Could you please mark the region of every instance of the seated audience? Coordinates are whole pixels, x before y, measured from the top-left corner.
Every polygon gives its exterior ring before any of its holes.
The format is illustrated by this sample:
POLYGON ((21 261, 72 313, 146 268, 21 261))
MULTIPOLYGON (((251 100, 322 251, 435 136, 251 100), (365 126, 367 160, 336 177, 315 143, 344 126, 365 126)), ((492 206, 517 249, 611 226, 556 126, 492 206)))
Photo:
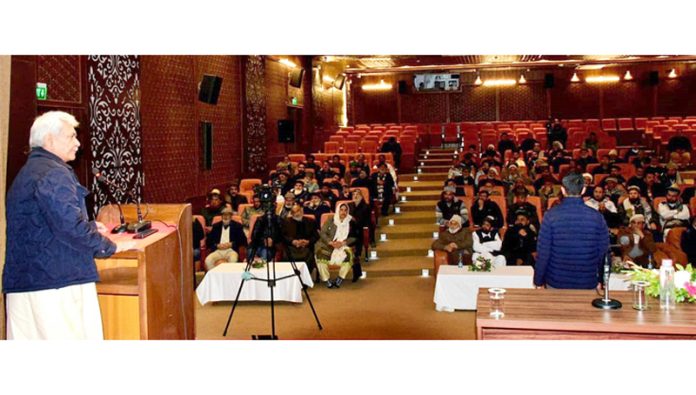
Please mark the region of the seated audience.
POLYGON ((255 215, 264 215, 264 211, 261 206, 261 202, 259 197, 255 195, 252 200, 252 207, 246 207, 241 214, 242 224, 245 233, 248 237, 251 233, 250 224, 251 218, 255 215))
POLYGON ((473 245, 472 263, 474 262, 480 257, 491 260, 494 267, 506 266, 506 261, 505 256, 501 253, 502 241, 498 229, 493 226, 494 218, 490 217, 487 217, 483 220, 481 228, 472 233, 473 245))
POLYGON ((325 179, 327 180, 331 180, 336 173, 331 169, 331 164, 327 161, 323 163, 322 162, 321 168, 317 171, 315 176, 319 184, 319 185, 323 185, 325 179))
POLYGON ((211 270, 220 263, 227 262, 231 263, 238 262, 239 254, 239 248, 242 246, 247 247, 247 238, 243 231, 241 224, 231 220, 233 213, 231 208, 227 207, 222 210, 222 220, 213 225, 211 230, 206 239, 206 245, 209 251, 205 261, 205 267, 207 271, 211 270))
POLYGON ((438 239, 432 242, 431 249, 435 251, 446 251, 448 254, 448 261, 450 265, 458 264, 460 257, 464 264, 471 264, 473 251, 473 240, 471 231, 467 228, 463 226, 463 221, 461 217, 457 215, 453 215, 447 223, 447 229, 439 232, 438 239))
POLYGON ((347 204, 341 204, 337 209, 332 220, 328 220, 321 229, 320 237, 315 246, 315 255, 321 281, 326 283, 327 288, 339 288, 346 277, 353 264, 350 259, 352 252, 351 247, 355 245, 358 237, 358 233, 357 224, 353 220, 349 213, 349 209, 347 204), (340 269, 337 277, 334 281, 330 281, 329 264, 334 265, 340 265, 340 269))
POLYGON ((338 172, 334 174, 337 174, 340 178, 344 177, 346 168, 344 164, 340 162, 340 156, 338 155, 333 155, 330 163, 330 167, 332 170, 337 168, 338 172))
POLYGON ((593 176, 597 174, 609 174, 611 171, 612 165, 610 164, 608 155, 602 155, 600 159, 600 164, 591 171, 591 173, 593 176))
POLYGON ((276 213, 281 221, 288 217, 292 208, 296 202, 295 195, 291 192, 287 192, 284 196, 284 203, 276 206, 276 213))
POLYGON ((625 186, 629 187, 633 185, 640 187, 640 192, 642 196, 647 196, 648 192, 648 187, 645 178, 644 169, 640 166, 636 171, 635 175, 631 177, 627 180, 625 186))
POLYGON ((500 140, 498 144, 498 151, 501 157, 505 158, 505 151, 510 150, 511 152, 518 151, 515 142, 511 140, 507 132, 504 132, 499 135, 500 140))
POLYGON ((536 229, 539 229, 539 219, 536 206, 527 201, 528 193, 527 189, 521 190, 516 193, 512 204, 508 206, 508 212, 506 218, 508 224, 513 224, 516 220, 517 215, 521 212, 523 212, 536 229))
POLYGON ((204 217, 206 224, 206 232, 210 231, 214 217, 221 215, 222 210, 227 206, 222 199, 221 194, 219 189, 216 188, 211 190, 208 194, 208 204, 201 210, 200 214, 204 217))
MULTIPOLYGON (((627 191, 621 183, 615 177, 609 176, 604 179, 600 186, 604 185, 606 195, 616 204, 618 204, 619 200, 622 196, 627 195, 627 191)), ((640 189, 637 187, 635 187, 639 193, 640 189)))
POLYGON ((491 216, 493 219, 493 226, 496 228, 501 228, 504 223, 503 215, 498 204, 491 200, 488 190, 481 189, 476 200, 473 203, 471 210, 471 219, 475 227, 480 227, 487 216, 491 216))
POLYGON ((669 187, 667 190, 666 200, 660 203, 657 208, 657 213, 661 229, 662 229, 665 236, 670 229, 677 227, 688 227, 690 216, 689 207, 680 200, 680 189, 673 187, 669 187))
POLYGON ((294 184, 294 188, 288 192, 294 195, 295 202, 300 205, 304 204, 304 203, 308 198, 308 193, 305 189, 305 184, 303 180, 297 180, 294 184))
POLYGON ((583 141, 582 148, 588 149, 591 150, 594 155, 596 155, 596 153, 599 148, 599 141, 595 132, 590 132, 587 138, 583 141))
POLYGON ((305 214, 314 216, 316 222, 319 224, 321 220, 322 215, 331 211, 330 203, 322 200, 322 196, 319 192, 315 192, 310 195, 310 199, 304 203, 304 212, 305 214))
POLYGON ((317 221, 304 216, 303 208, 299 205, 294 205, 291 209, 289 216, 283 220, 281 227, 281 232, 284 244, 286 247, 283 254, 284 260, 301 261, 306 263, 310 276, 316 267, 314 256, 314 245, 318 239, 317 221))
POLYGON ((468 226, 469 220, 468 215, 468 211, 463 201, 456 198, 454 191, 452 187, 446 187, 441 196, 440 200, 436 205, 436 221, 441 226, 445 226, 452 216, 457 215, 461 217, 463 222, 462 226, 468 226))
POLYGON ((666 188, 659 179, 659 175, 653 170, 645 169, 645 177, 646 191, 645 195, 649 202, 651 202, 657 197, 662 197, 666 196, 666 188))
POLYGON ((248 204, 247 196, 239 194, 238 183, 235 182, 231 185, 228 188, 225 198, 226 203, 230 205, 232 209, 234 214, 238 214, 238 208, 240 204, 248 204))
POLYGON ((642 266, 647 267, 651 259, 654 265, 655 265, 668 257, 658 250, 651 232, 645 228, 645 217, 641 214, 635 214, 630 219, 628 227, 621 229, 617 235, 617 239, 622 251, 622 260, 627 260, 632 261, 642 266))
POLYGON ((322 201, 327 202, 332 212, 338 199, 338 198, 331 189, 330 185, 329 183, 325 183, 321 185, 319 193, 322 201))
POLYGON ((645 198, 640 196, 640 189, 636 186, 632 186, 628 188, 628 196, 624 199, 622 204, 623 212, 623 220, 624 224, 628 224, 631 218, 638 214, 643 215, 643 222, 647 222, 654 231, 656 228, 656 223, 652 220, 653 216, 651 205, 647 201, 645 198))
POLYGON ((531 224, 525 212, 523 211, 517 213, 514 223, 506 230, 502 246, 502 250, 507 262, 511 265, 533 265, 535 258, 538 229, 531 224))
POLYGON ((613 229, 623 225, 621 217, 615 205, 605 194, 604 188, 597 186, 592 189, 592 195, 589 199, 585 201, 586 205, 599 211, 603 216, 609 228, 613 229))
POLYGON ((205 239, 205 231, 203 227, 200 222, 195 218, 193 218, 192 240, 193 242, 193 262, 200 260, 201 254, 201 241, 205 239))
POLYGON ((316 173, 320 168, 320 167, 315 161, 315 156, 310 154, 311 155, 308 155, 305 162, 304 163, 305 167, 305 171, 309 169, 311 169, 316 173))
POLYGON ((678 171, 678 166, 671 162, 666 165, 666 171, 662 178, 662 184, 666 187, 672 186, 676 186, 683 183, 681 176, 678 171))

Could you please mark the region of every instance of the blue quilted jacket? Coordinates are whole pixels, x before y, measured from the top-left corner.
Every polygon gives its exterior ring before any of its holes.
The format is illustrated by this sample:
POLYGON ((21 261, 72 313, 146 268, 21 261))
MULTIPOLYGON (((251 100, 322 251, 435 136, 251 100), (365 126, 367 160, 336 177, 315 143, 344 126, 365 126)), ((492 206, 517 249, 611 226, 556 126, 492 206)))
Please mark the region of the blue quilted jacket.
POLYGON ((603 217, 598 211, 586 206, 581 198, 576 197, 564 198, 562 203, 547 212, 542 221, 537 247, 538 255, 535 267, 534 284, 539 285, 546 284, 553 288, 574 289, 594 289, 598 283, 603 269, 604 258, 609 246, 609 234, 607 225, 603 217))
POLYGON ((7 194, 7 242, 6 261, 2 279, 4 292, 9 293, 61 288, 66 286, 99 281, 94 258, 111 256, 116 250, 116 245, 98 232, 95 223, 88 219, 84 198, 90 192, 80 185, 72 169, 57 156, 41 148, 34 148, 29 155, 27 162, 21 169, 7 194))

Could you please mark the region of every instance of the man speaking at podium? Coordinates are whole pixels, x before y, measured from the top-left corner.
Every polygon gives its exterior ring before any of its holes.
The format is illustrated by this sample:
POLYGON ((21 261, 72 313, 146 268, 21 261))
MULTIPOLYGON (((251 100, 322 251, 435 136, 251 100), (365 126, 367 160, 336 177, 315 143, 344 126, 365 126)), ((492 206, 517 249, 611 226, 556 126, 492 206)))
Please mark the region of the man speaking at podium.
POLYGON ((99 280, 94 257, 106 257, 134 246, 132 241, 115 244, 101 234, 107 231, 103 224, 88 219, 84 198, 90 192, 80 184, 67 162, 74 160, 80 144, 76 136, 77 120, 66 112, 52 111, 39 116, 31 127, 29 144, 31 148, 27 161, 18 174, 7 194, 7 244, 6 263, 3 274, 3 290, 6 294, 7 326, 7 339, 103 339, 103 332, 95 282, 99 280))

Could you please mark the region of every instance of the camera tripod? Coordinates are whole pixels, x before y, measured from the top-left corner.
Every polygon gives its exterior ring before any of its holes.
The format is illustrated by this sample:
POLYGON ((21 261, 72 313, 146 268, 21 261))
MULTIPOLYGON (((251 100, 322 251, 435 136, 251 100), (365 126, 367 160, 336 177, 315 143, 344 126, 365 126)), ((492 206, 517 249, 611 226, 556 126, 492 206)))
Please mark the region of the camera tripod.
MULTIPOLYGON (((270 290, 271 312, 271 321, 272 333, 270 337, 266 336, 253 336, 254 339, 274 340, 278 339, 275 329, 275 310, 274 291, 277 281, 284 280, 289 278, 296 277, 300 283, 305 296, 308 301, 314 317, 317 323, 319 330, 323 329, 307 290, 308 286, 303 282, 300 276, 300 272, 293 257, 289 252, 288 245, 284 247, 294 274, 292 274, 277 278, 276 273, 275 244, 272 249, 267 239, 272 238, 272 229, 274 220, 273 215, 272 208, 268 208, 265 213, 266 222, 264 232, 264 245, 267 251, 273 254, 266 265, 266 279, 262 279, 253 277, 247 279, 243 276, 222 336, 226 336, 232 318, 238 303, 245 281, 252 280, 266 282, 270 290), (271 265, 273 266, 271 278, 271 265)), ((257 248, 253 248, 248 255, 244 274, 248 273, 252 267, 253 259, 257 252, 257 248)), ((258 227, 263 225, 257 222, 258 227)), ((254 236, 252 228, 252 241, 254 236)))

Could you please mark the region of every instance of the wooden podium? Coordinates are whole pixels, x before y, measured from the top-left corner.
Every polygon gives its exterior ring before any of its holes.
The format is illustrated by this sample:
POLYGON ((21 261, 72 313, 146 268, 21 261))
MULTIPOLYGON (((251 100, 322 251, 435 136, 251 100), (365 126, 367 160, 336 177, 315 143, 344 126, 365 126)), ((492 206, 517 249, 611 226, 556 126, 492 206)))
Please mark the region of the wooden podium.
MULTIPOLYGON (((141 208, 145 220, 152 221, 152 226, 159 231, 141 240, 135 240, 132 233, 108 234, 111 240, 131 240, 136 241, 136 250, 122 252, 105 259, 96 259, 100 280, 97 284, 97 289, 102 316, 105 340, 165 339, 172 340, 195 339, 193 296, 192 218, 190 204, 142 204, 141 208)), ((97 220, 103 223, 110 229, 119 223, 118 206, 108 205, 100 210, 97 220)), ((122 206, 126 222, 136 222, 136 208, 134 203, 122 206)))

